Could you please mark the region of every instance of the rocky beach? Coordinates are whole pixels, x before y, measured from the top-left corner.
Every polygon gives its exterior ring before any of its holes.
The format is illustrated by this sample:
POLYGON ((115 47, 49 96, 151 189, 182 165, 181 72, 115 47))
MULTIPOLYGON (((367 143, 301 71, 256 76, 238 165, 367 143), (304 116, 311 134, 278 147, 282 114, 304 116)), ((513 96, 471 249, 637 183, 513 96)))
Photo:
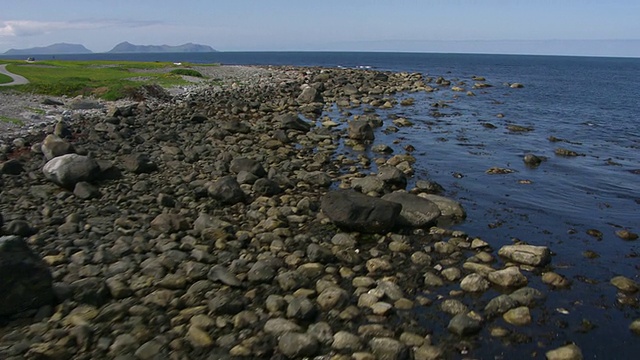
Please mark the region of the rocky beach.
MULTIPOLYGON (((27 115, 24 124, 4 124, 0 150, 0 274, 0 359, 150 359, 404 359, 501 358, 495 351, 534 358, 583 359, 580 345, 556 338, 553 325, 531 332, 531 327, 563 309, 548 309, 547 295, 570 290, 571 280, 563 275, 553 248, 516 239, 511 244, 496 246, 493 240, 450 228, 468 216, 459 200, 422 175, 412 154, 417 147, 393 135, 401 128, 412 127, 411 118, 379 115, 415 105, 412 94, 450 91, 465 97, 482 96, 482 89, 493 86, 480 76, 467 79, 465 86, 443 76, 351 69, 222 66, 197 68, 220 83, 172 89, 148 87, 135 98, 111 104, 84 98, 68 99, 1 93, 0 115, 27 115), (404 152, 393 151, 389 145, 400 145, 404 152)), ((637 307, 639 283, 623 275, 610 279, 620 304, 637 307)), ((628 319, 629 332, 640 333, 640 318, 628 319)), ((631 241, 638 237, 634 232, 619 230, 618 237, 631 241)), ((543 160, 530 153, 524 160, 534 166, 543 160)), ((517 92, 525 85, 513 82, 504 88, 517 92)), ((497 167, 487 172, 502 175, 510 169, 497 167)), ((449 105, 438 101, 431 106, 436 112, 449 105)))

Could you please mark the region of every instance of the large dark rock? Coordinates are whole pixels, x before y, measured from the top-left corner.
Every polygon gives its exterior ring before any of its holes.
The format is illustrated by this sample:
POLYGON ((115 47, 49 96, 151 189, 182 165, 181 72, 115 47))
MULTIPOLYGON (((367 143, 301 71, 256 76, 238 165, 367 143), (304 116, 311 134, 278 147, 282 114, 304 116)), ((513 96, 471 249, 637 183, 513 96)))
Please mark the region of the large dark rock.
POLYGON ((83 181, 91 181, 98 177, 100 170, 99 164, 93 159, 89 157, 76 154, 68 154, 56 157, 50 160, 44 165, 43 170, 45 178, 63 187, 72 189, 76 183, 83 181))
POLYGON ((225 204, 235 204, 244 201, 246 197, 246 195, 240 186, 235 177, 231 176, 225 176, 218 180, 208 188, 209 195, 215 199, 225 204))
POLYGON ((308 123, 301 119, 296 115, 291 113, 287 113, 279 116, 274 119, 281 124, 281 129, 292 130, 296 130, 304 132, 308 132, 311 128, 311 124, 308 123))
POLYGON ((383 233, 388 231, 394 226, 402 208, 400 204, 365 195, 354 191, 331 191, 322 198, 321 205, 321 209, 335 224, 342 228, 367 233, 383 233))
POLYGON ((48 267, 37 255, 33 253, 22 238, 15 236, 1 236, 0 241, 0 316, 12 315, 29 309, 36 308, 52 303, 54 298, 52 286, 52 277, 48 267))
POLYGON ((410 193, 402 192, 393 192, 383 196, 382 199, 396 203, 401 204, 402 208, 398 221, 399 225, 415 227, 424 227, 429 225, 433 225, 436 220, 441 214, 439 207, 433 202, 410 193))
POLYGON ((374 136, 373 129, 369 123, 370 122, 359 120, 349 122, 349 126, 348 128, 349 132, 348 135, 350 139, 359 140, 374 140, 374 136))

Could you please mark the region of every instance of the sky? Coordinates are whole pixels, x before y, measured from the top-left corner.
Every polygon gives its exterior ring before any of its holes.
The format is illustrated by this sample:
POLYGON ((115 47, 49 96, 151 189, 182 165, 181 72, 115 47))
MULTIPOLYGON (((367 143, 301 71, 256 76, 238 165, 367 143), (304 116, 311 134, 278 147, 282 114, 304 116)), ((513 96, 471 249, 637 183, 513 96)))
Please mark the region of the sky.
POLYGON ((583 55, 640 57, 640 0, 399 0, 392 1, 372 0, 272 0, 266 1, 232 0, 108 0, 3 0, 0 6, 0 54, 12 48, 20 49, 48 45, 61 42, 84 45, 93 52, 107 52, 123 40, 139 45, 178 45, 190 42, 211 46, 220 51, 388 51, 583 55))

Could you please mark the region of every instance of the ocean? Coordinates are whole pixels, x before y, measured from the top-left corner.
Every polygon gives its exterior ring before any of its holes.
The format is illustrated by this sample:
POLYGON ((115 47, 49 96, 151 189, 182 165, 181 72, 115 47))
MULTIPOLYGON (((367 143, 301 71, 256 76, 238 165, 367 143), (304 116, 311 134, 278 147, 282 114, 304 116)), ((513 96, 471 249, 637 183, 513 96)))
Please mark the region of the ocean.
MULTIPOLYGON (((619 274, 640 281, 640 241, 624 241, 614 234, 620 228, 640 233, 640 58, 406 53, 253 52, 183 54, 126 54, 58 55, 57 59, 98 59, 216 63, 228 65, 284 65, 362 68, 387 71, 422 73, 426 78, 442 76, 476 95, 445 90, 397 95, 397 100, 413 96, 416 105, 395 107, 379 114, 404 117, 414 124, 392 135, 377 134, 376 143, 387 143, 399 154, 407 144, 415 147, 415 178, 434 181, 445 187, 445 194, 462 202, 468 214, 467 219, 454 227, 490 242, 494 249, 518 240, 549 247, 555 253, 551 265, 554 271, 567 277, 573 283, 568 290, 551 291, 534 276, 530 276, 530 285, 548 293, 544 309, 533 309, 534 324, 516 329, 528 342, 525 347, 534 358, 540 358, 546 349, 536 346, 539 335, 558 346, 572 341, 578 344, 586 358, 623 359, 635 357, 640 350, 640 338, 627 329, 632 320, 640 318, 638 294, 621 298, 608 280, 619 274), (527 167, 522 157, 529 152, 545 159, 538 167, 527 167), (483 76, 492 87, 472 90, 473 76, 483 76), (511 169, 512 173, 494 176, 485 172, 492 167, 511 169), (574 151, 578 156, 567 157, 554 154, 559 147, 574 151), (514 132, 507 128, 516 124, 528 130, 514 132), (446 104, 436 115, 431 104, 446 104), (515 90, 507 85, 516 82, 524 85, 515 90)), ((481 339, 484 354, 493 358, 512 358, 511 347, 497 339, 481 339)), ((337 117, 342 116, 337 110, 323 115, 337 117)))

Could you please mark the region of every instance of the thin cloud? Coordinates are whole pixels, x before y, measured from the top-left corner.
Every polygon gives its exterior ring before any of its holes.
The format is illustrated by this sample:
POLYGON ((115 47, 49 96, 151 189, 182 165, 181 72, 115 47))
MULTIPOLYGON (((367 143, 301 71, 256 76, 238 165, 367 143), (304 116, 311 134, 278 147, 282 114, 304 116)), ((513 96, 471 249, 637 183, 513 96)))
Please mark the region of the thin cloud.
POLYGON ((108 20, 85 20, 75 21, 53 22, 48 22, 25 20, 10 20, 0 22, 0 37, 20 37, 33 36, 47 34, 59 31, 70 30, 85 30, 118 27, 134 28, 151 26, 160 24, 160 22, 154 21, 146 21, 108 20))

